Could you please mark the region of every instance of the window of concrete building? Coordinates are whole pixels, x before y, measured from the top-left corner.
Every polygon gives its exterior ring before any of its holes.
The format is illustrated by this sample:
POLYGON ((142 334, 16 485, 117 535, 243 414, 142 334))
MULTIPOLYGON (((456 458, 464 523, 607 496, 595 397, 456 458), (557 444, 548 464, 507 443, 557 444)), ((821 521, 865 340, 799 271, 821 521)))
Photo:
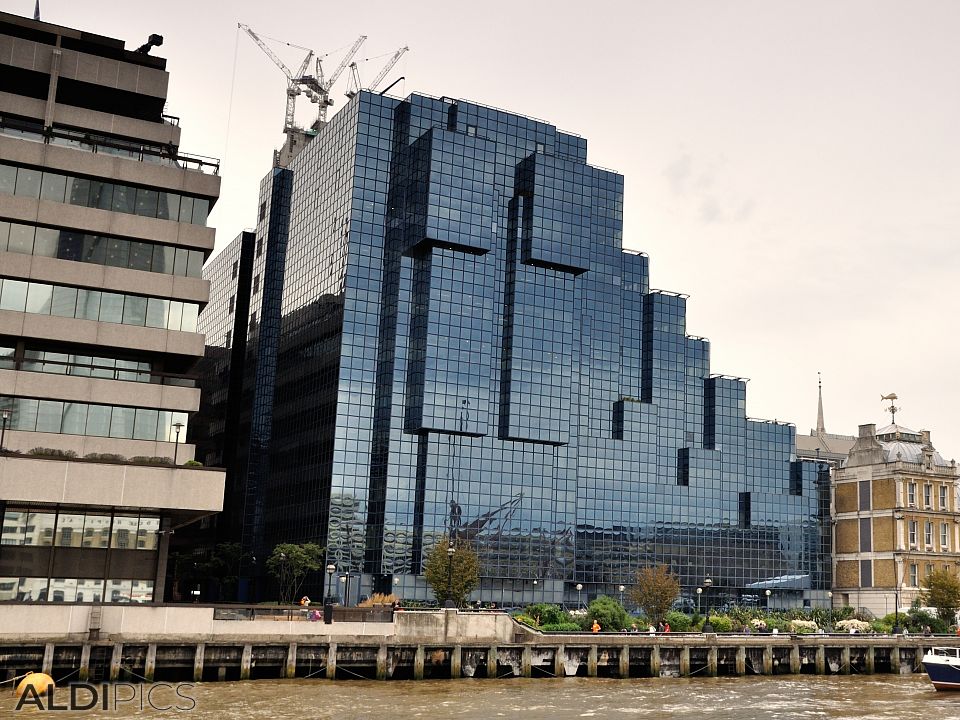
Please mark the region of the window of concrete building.
POLYGON ((932 484, 924 484, 924 507, 928 509, 932 507, 932 484))
POLYGON ((909 565, 909 585, 913 587, 917 587, 919 582, 918 564, 914 563, 909 565))
POLYGON ((940 545, 942 550, 949 551, 949 527, 947 523, 941 523, 940 528, 940 545))
POLYGON ((930 521, 926 521, 925 524, 925 536, 924 534, 925 545, 932 546, 933 542, 933 523, 930 521))
POLYGON ((927 563, 925 566, 925 578, 929 578, 932 574, 934 571, 934 565, 931 563, 927 563))
POLYGON ((916 495, 917 487, 916 483, 912 482, 908 484, 908 505, 912 507, 916 507, 916 495))
POLYGON ((860 565, 860 576, 861 574, 860 583, 861 587, 865 588, 869 588, 873 587, 872 566, 872 560, 861 560, 860 565))
POLYGON ((869 480, 858 481, 859 499, 859 510, 871 510, 871 484, 869 480))
POLYGON ((859 522, 860 528, 860 552, 870 552, 872 549, 872 518, 860 518, 859 522))
POLYGON ((942 511, 948 511, 949 509, 947 499, 947 489, 946 485, 941 485, 939 488, 939 509, 942 511))
POLYGON ((913 520, 909 522, 909 542, 910 546, 914 547, 917 545, 918 527, 918 521, 913 520))

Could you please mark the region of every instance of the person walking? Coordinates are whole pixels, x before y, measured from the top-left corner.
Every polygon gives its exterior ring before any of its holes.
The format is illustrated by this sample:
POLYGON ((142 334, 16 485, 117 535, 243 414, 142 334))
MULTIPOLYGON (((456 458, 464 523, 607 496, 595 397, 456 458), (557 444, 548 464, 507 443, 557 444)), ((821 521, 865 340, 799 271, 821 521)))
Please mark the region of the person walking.
POLYGON ((593 633, 599 633, 601 629, 600 625, 596 619, 594 619, 591 629, 593 633))

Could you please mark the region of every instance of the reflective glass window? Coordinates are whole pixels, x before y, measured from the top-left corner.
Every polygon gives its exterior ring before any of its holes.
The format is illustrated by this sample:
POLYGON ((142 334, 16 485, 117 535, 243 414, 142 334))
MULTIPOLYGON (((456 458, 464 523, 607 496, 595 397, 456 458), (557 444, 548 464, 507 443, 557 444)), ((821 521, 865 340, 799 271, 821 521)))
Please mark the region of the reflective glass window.
POLYGON ((33 248, 35 233, 35 227, 17 223, 13 223, 10 228, 8 251, 24 254, 32 254, 33 248))
POLYGON ((82 206, 89 206, 90 188, 91 183, 88 179, 68 176, 66 186, 66 194, 65 198, 67 203, 82 206))
POLYGON ((99 319, 103 322, 121 323, 123 319, 124 296, 117 293, 102 292, 100 300, 100 312, 99 319))
POLYGON ((202 277, 203 259, 203 251, 190 250, 188 258, 187 276, 198 278, 202 277))
POLYGON ((167 324, 167 320, 169 301, 161 298, 148 298, 145 322, 146 327, 165 328, 167 324))
POLYGON ((128 439, 133 437, 134 427, 135 409, 128 407, 113 407, 110 430, 110 436, 114 438, 124 438, 128 439))
POLYGON ((13 194, 15 190, 16 182, 17 168, 13 166, 0 164, 0 193, 13 194))
POLYGON ((61 430, 62 433, 80 435, 85 434, 87 410, 89 406, 84 403, 77 403, 65 402, 61 430))
POLYGON ((37 227, 35 233, 35 238, 33 254, 37 256, 50 257, 57 257, 60 238, 60 231, 53 228, 37 227))
POLYGON ((103 583, 103 579, 78 579, 77 584, 77 591, 76 602, 98 602, 102 601, 103 583))
POLYGON ((74 514, 70 513, 60 513, 57 520, 56 543, 57 546, 73 547, 82 547, 84 523, 85 516, 81 513, 74 514))
POLYGON ((147 298, 145 297, 127 295, 124 300, 123 313, 123 324, 143 326, 145 323, 147 307, 147 298))
POLYGON ((105 515, 87 514, 84 523, 84 532, 83 547, 107 548, 110 542, 111 526, 111 519, 110 515, 105 515))
POLYGON ((152 267, 153 246, 148 243, 131 241, 128 246, 130 246, 128 267, 132 269, 150 271, 152 267))
POLYGON ((194 198, 187 196, 182 196, 180 203, 180 211, 178 215, 179 222, 190 223, 192 220, 194 198))
POLYGON ((24 544, 34 546, 52 546, 54 537, 55 521, 56 517, 54 513, 41 512, 27 512, 27 519, 24 544))
POLYGON ((89 405, 87 412, 86 427, 85 434, 100 437, 108 437, 110 433, 111 408, 109 406, 95 405, 89 405))
POLYGON ((40 283, 30 283, 29 286, 26 307, 26 312, 37 314, 50 314, 53 291, 53 286, 40 283))
POLYGON ((199 309, 198 305, 190 303, 183 303, 183 312, 181 324, 179 329, 184 332, 197 332, 197 328, 199 309))
POLYGON ((116 603, 129 603, 132 590, 132 580, 108 580, 106 584, 106 593, 105 602, 116 603))
POLYGON ((35 432, 39 401, 35 399, 29 399, 17 398, 10 427, 15 430, 35 432))
POLYGON ((136 191, 136 214, 147 217, 157 218, 158 210, 159 195, 158 191, 145 188, 138 188, 136 191))
POLYGON ((0 252, 4 252, 8 250, 8 242, 10 227, 10 222, 4 220, 0 220, 0 252))
POLYGON ((97 180, 91 180, 89 183, 89 195, 87 205, 94 208, 109 210, 113 210, 113 200, 114 188, 113 184, 104 182, 97 180))
POLYGON ((83 239, 82 251, 81 252, 83 261, 96 264, 106 264, 107 238, 97 235, 86 234, 83 239))
POLYGON ((63 203, 65 199, 66 185, 67 177, 61 174, 51 172, 43 173, 40 195, 40 199, 63 203))
POLYGON ((124 185, 118 184, 113 188, 112 211, 130 214, 135 214, 136 210, 136 188, 124 185))
POLYGON ((77 300, 76 317, 81 319, 94 320, 98 320, 100 316, 101 295, 101 291, 77 289, 77 300))
POLYGON ((151 580, 132 580, 131 594, 130 598, 132 603, 145 603, 152 602, 154 591, 154 582, 151 580))
POLYGON ((209 201, 204 199, 195 198, 193 204, 192 219, 189 221, 194 224, 205 225, 208 217, 209 201))
POLYGON ((127 268, 129 260, 129 243, 125 240, 114 238, 107 238, 106 249, 105 263, 107 266, 127 268))
POLYGON ((42 176, 42 172, 34 169, 19 167, 17 173, 15 195, 38 199, 40 195, 40 191, 42 176))
POLYGON ((16 600, 27 602, 34 601, 43 601, 47 600, 47 578, 38 578, 24 577, 19 579, 17 595, 16 600))
POLYGON ((0 309, 5 310, 10 310, 24 312, 26 305, 28 283, 23 281, 4 279, 0 288, 0 309))
POLYGON ((162 219, 170 219, 175 220, 179 219, 180 195, 175 193, 160 192, 158 202, 158 217, 162 219))
POLYGON ((158 436, 159 411, 151 409, 137 408, 136 413, 133 438, 143 440, 150 440, 155 441, 158 436))
POLYGON ((153 271, 170 274, 173 272, 175 252, 175 248, 171 246, 159 245, 153 246, 153 256, 152 267, 153 271))
POLYGON ((2 533, 0 533, 0 545, 22 545, 25 541, 25 531, 27 523, 27 513, 24 511, 16 511, 8 510, 4 512, 3 519, 2 533))
POLYGON ((38 413, 36 430, 39 432, 60 433, 61 429, 63 412, 63 402, 48 400, 40 400, 38 406, 38 413))
POLYGON ((72 318, 75 317, 77 304, 77 296, 78 292, 76 288, 55 286, 53 292, 51 303, 51 314, 55 316, 72 318))

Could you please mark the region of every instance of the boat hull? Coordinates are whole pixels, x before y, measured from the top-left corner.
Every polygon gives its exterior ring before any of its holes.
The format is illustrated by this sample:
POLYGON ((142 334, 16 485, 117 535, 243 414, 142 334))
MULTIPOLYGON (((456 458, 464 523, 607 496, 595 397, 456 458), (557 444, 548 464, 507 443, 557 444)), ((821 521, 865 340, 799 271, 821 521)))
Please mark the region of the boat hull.
POLYGON ((960 663, 956 660, 944 662, 943 658, 936 658, 924 657, 922 663, 930 679, 936 690, 941 691, 960 691, 960 663))

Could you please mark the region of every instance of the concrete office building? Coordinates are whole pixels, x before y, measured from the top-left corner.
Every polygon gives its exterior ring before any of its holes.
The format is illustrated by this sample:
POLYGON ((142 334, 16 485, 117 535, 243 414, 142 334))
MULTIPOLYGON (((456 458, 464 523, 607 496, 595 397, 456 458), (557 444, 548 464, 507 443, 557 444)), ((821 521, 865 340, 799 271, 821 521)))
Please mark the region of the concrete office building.
POLYGON ((164 115, 168 81, 164 60, 151 54, 151 43, 133 52, 121 41, 0 12, 0 417, 3 427, 0 484, 3 524, 0 545, 0 600, 143 602, 163 599, 168 539, 175 529, 222 509, 223 472, 183 468, 195 451, 186 443, 188 416, 198 409, 200 392, 189 372, 205 347, 196 322, 210 290, 200 271, 214 244, 214 231, 204 224, 221 186, 216 161, 181 154, 178 119, 164 115))

